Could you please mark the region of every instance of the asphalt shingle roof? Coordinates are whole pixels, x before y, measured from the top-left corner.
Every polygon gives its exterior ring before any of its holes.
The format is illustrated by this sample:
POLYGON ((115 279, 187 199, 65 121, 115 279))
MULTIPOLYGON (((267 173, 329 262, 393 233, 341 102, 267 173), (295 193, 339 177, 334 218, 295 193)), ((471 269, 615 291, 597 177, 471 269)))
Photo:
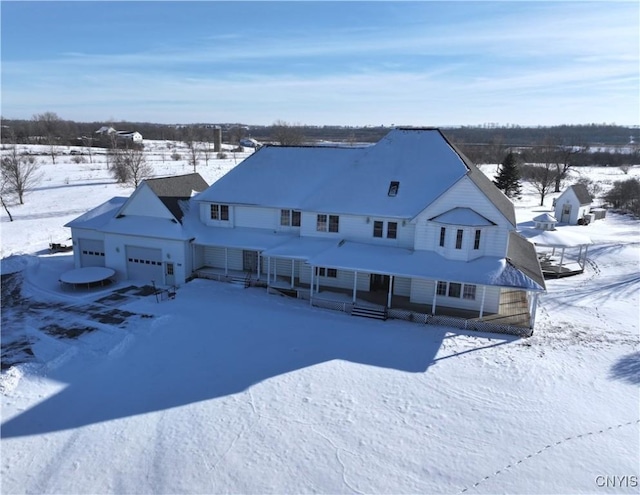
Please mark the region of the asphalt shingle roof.
POLYGON ((145 179, 144 181, 174 216, 178 221, 182 221, 183 213, 179 203, 180 201, 187 200, 192 196, 193 192, 201 192, 205 190, 209 187, 205 180, 197 173, 193 173, 184 175, 160 178, 145 179))

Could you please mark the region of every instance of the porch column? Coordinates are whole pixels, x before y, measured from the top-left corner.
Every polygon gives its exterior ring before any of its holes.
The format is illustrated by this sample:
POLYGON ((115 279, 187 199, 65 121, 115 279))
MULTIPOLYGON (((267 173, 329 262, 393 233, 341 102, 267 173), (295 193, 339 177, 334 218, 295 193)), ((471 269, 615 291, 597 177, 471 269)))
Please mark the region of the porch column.
POLYGON ((392 275, 390 275, 389 287, 388 294, 387 303, 387 307, 390 308, 391 307, 392 293, 392 289, 394 280, 394 276, 392 275))
POLYGON ((270 285, 271 281, 270 262, 270 257, 271 256, 267 257, 267 285, 270 285))
POLYGON ((479 316, 480 319, 482 319, 483 315, 484 306, 485 300, 486 286, 483 286, 482 294, 480 311, 479 316))
POLYGON ((277 257, 274 261, 274 271, 273 282, 276 283, 277 281, 277 257))
POLYGON ((314 280, 315 268, 312 264, 311 266, 311 272, 310 291, 310 305, 312 305, 313 294, 314 288, 314 280))
POLYGON ((260 280, 261 262, 261 255, 259 251, 257 253, 257 280, 260 280))
POLYGON ((540 294, 536 292, 533 297, 532 309, 530 312, 530 328, 533 329, 535 324, 535 320, 537 308, 537 304, 539 295, 540 294))
POLYGON ((354 271, 354 275, 353 292, 352 301, 355 305, 356 300, 357 290, 357 271, 354 271))
POLYGON ((291 287, 293 290, 294 286, 295 268, 295 259, 292 259, 291 274, 291 287))
POLYGON ((224 248, 225 252, 225 276, 228 275, 228 248, 226 247, 224 248))
MULTIPOLYGON (((318 275, 316 279, 316 293, 319 294, 320 284, 320 275, 318 275)), ((326 268, 325 269, 326 271, 326 268)))
POLYGON ((437 280, 434 280, 434 292, 432 304, 432 310, 431 312, 432 316, 436 314, 436 307, 437 287, 437 280))

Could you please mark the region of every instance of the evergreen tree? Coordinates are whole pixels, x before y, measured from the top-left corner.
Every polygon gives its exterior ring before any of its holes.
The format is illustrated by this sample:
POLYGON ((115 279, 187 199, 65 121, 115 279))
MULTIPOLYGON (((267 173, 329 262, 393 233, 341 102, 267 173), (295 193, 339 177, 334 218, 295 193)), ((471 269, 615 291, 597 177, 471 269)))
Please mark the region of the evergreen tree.
POLYGON ((500 170, 497 177, 494 181, 494 183, 498 188, 504 192, 507 197, 512 198, 520 198, 521 196, 520 171, 518 167, 516 156, 511 152, 509 152, 504 159, 501 164, 500 170))

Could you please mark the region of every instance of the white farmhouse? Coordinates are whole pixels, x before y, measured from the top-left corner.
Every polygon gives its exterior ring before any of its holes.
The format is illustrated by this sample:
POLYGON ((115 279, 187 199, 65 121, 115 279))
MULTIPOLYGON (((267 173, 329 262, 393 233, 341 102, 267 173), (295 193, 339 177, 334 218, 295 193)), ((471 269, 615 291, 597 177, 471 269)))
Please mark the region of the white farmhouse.
MULTIPOLYGON (((180 285, 190 276, 242 281, 277 292, 310 300, 311 304, 359 314, 379 315, 482 329, 509 331, 518 328, 528 334, 534 326, 537 295, 546 289, 534 247, 516 233, 513 203, 436 129, 396 128, 374 146, 357 148, 264 146, 199 195, 190 199, 181 222, 162 223, 160 214, 152 236, 160 244, 165 227, 167 241, 176 242, 169 259, 162 250, 152 259, 182 265, 180 273, 174 272, 174 281, 180 285)), ((121 278, 142 278, 130 261, 108 264, 116 248, 131 253, 129 245, 149 249, 144 231, 137 236, 134 226, 126 230, 127 215, 140 215, 139 208, 147 209, 140 187, 104 226, 93 231, 116 237, 110 247, 105 244, 107 266, 115 268, 121 278)), ((69 224, 82 250, 81 217, 69 224)), ((77 254, 76 266, 83 266, 82 255, 77 254)))
POLYGON ((584 219, 591 209, 592 198, 584 184, 574 184, 566 189, 555 201, 555 218, 561 223, 577 225, 580 219, 584 219))

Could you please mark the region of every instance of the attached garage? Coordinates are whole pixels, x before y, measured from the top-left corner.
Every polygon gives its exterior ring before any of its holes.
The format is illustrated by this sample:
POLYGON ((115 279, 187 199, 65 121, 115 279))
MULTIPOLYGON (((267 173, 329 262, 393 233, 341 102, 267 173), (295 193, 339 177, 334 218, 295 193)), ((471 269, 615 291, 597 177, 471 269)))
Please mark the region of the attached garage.
POLYGON ((105 267, 105 255, 104 242, 103 240, 87 239, 79 239, 78 243, 80 250, 80 267, 91 267, 96 266, 105 267))
POLYGON ((162 251, 159 249, 131 246, 126 246, 127 264, 127 278, 131 279, 149 281, 154 281, 159 284, 163 283, 162 251))

